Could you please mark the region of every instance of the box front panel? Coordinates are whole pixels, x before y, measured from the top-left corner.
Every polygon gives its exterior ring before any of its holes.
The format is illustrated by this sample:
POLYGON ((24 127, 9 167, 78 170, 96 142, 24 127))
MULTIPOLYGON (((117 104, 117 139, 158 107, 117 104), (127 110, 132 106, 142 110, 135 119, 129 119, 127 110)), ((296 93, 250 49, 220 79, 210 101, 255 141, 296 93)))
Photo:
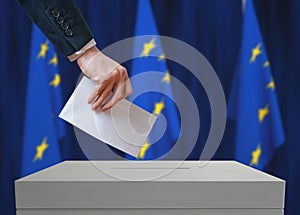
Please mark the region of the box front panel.
POLYGON ((283 188, 279 183, 249 182, 250 183, 214 182, 201 183, 193 182, 139 182, 135 183, 129 182, 95 182, 91 183, 81 182, 42 182, 28 182, 16 187, 16 192, 17 208, 242 208, 259 208, 264 209, 271 208, 275 209, 279 208, 283 208, 283 188))
POLYGON ((102 215, 100 214, 107 215, 166 215, 283 215, 284 213, 282 209, 22 209, 17 211, 17 215, 102 215))

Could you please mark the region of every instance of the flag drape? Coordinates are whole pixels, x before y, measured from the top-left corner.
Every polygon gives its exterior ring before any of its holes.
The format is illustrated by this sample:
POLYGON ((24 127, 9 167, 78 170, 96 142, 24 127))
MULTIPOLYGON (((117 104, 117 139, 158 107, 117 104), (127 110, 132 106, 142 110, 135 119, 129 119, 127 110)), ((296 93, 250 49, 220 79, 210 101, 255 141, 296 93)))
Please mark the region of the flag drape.
POLYGON ((252 0, 247 0, 244 9, 244 16, 242 38, 239 60, 236 73, 230 95, 228 105, 228 117, 237 119, 236 134, 236 159, 240 162, 261 169, 268 163, 276 149, 284 142, 284 134, 275 89, 275 81, 271 73, 271 65, 268 59, 262 36, 261 35, 252 0))
POLYGON ((60 86, 61 78, 57 68, 58 62, 58 58, 53 46, 36 26, 33 24, 32 33, 29 68, 27 87, 25 118, 22 158, 22 167, 21 171, 22 176, 30 174, 57 163, 61 161, 59 146, 59 138, 64 135, 64 130, 63 123, 57 116, 62 106, 61 91, 60 86))
POLYGON ((159 92, 148 92, 140 96, 133 101, 134 103, 148 111, 158 116, 158 118, 150 134, 139 155, 139 159, 151 160, 161 157, 169 151, 177 140, 180 130, 180 123, 177 112, 176 105, 172 100, 171 77, 171 71, 168 70, 165 56, 154 17, 152 11, 151 5, 149 0, 140 0, 138 4, 135 31, 135 36, 148 35, 154 35, 147 37, 136 37, 134 48, 135 56, 139 56, 139 58, 134 59, 132 63, 132 68, 129 74, 132 76, 146 72, 160 72, 165 75, 151 78, 151 80, 147 80, 143 79, 140 83, 133 82, 133 89, 142 88, 147 85, 159 92), (162 120, 164 115, 166 121, 162 120), (163 133, 164 129, 166 124, 166 129, 163 133))

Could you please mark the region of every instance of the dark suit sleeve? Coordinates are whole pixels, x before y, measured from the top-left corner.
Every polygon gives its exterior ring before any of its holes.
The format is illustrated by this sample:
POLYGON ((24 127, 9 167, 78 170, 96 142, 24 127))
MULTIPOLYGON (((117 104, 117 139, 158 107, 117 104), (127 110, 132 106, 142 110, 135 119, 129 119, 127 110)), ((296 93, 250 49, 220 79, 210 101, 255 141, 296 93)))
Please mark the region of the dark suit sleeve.
POLYGON ((73 0, 17 0, 22 7, 23 7, 27 14, 31 19, 40 29, 52 43, 60 53, 64 56, 68 56, 74 53, 79 50, 91 40, 94 38, 85 20, 73 0))

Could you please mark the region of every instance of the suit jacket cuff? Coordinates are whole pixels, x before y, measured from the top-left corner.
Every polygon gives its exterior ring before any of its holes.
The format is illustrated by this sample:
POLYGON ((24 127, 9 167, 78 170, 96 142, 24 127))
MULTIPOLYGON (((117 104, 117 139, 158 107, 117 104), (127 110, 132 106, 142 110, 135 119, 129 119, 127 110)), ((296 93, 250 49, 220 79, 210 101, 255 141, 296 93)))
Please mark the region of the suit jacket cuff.
POLYGON ((77 7, 74 0, 17 0, 24 9, 33 22, 34 22, 63 56, 67 56, 71 55, 82 48, 86 44, 94 38, 89 27, 81 13, 77 7))

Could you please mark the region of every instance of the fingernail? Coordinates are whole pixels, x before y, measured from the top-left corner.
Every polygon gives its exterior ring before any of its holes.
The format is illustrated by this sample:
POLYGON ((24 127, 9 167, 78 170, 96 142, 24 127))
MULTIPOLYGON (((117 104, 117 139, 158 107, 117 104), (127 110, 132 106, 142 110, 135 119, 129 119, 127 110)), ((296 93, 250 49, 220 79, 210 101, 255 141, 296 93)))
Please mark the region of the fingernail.
POLYGON ((104 107, 100 109, 102 110, 100 111, 104 112, 108 110, 108 108, 106 107, 104 107))
POLYGON ((110 109, 112 107, 110 106, 106 107, 103 107, 102 110, 104 112, 110 109))
POLYGON ((87 101, 88 101, 89 105, 90 104, 94 101, 90 96, 87 101))

